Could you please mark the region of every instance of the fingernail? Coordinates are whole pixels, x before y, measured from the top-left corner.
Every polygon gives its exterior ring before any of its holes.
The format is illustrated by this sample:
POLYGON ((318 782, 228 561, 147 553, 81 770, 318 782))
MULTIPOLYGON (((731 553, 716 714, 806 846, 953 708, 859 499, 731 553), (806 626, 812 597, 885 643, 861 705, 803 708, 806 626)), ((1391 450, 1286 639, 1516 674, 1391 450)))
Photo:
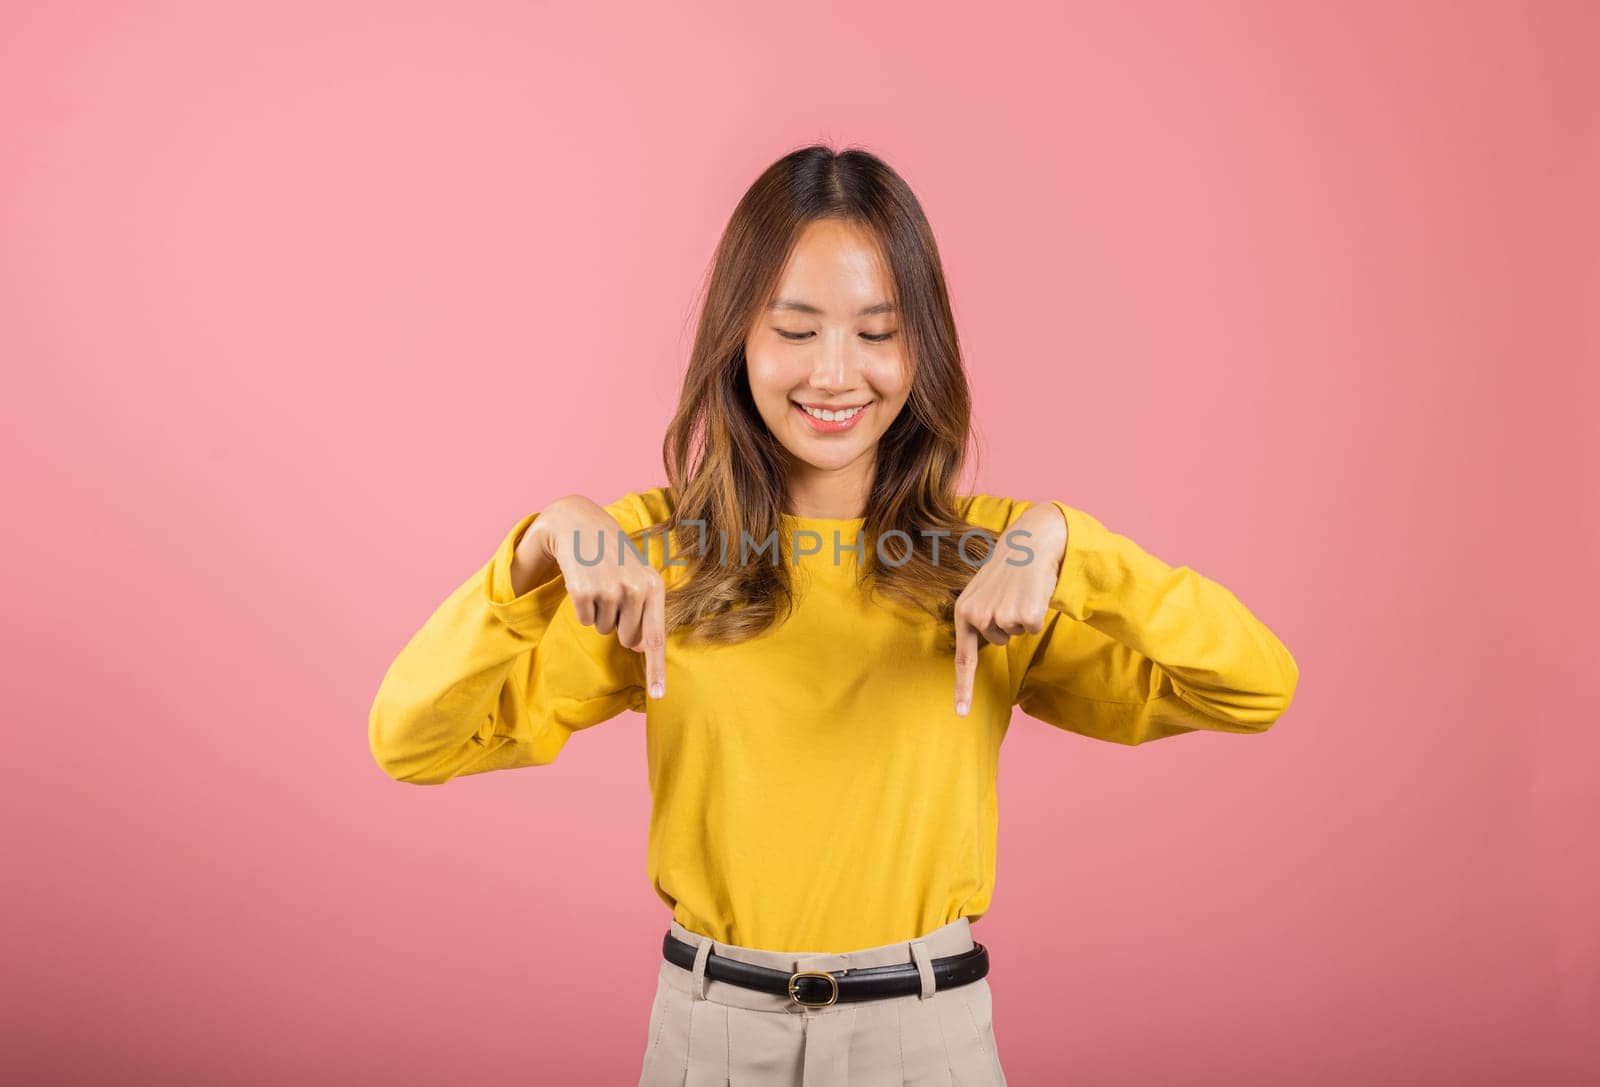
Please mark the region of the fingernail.
POLYGON ((650 685, 650 692, 651 696, 659 699, 664 696, 664 684, 657 682, 650 685))
POLYGON ((966 716, 970 707, 968 702, 964 701, 958 701, 955 707, 957 715, 966 716))

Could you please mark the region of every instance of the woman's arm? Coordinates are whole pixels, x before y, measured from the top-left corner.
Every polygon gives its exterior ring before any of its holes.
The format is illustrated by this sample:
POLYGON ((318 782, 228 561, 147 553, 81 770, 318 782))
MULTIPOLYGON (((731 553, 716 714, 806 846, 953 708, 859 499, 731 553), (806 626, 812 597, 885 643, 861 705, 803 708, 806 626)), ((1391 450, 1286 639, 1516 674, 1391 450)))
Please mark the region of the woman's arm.
MULTIPOLYGON (((551 763, 573 733, 644 705, 642 657, 621 645, 614 634, 602 635, 578 622, 558 566, 517 561, 518 544, 540 513, 525 515, 509 531, 490 560, 445 599, 399 653, 382 680, 369 715, 369 744, 379 766, 396 781, 438 785, 456 776, 551 763), (515 594, 513 566, 526 591, 515 594)), ((631 494, 605 508, 625 530, 633 532, 640 517, 636 499, 631 494)))
POLYGON ((1068 538, 1046 625, 1024 666, 1016 702, 1029 715, 1086 736, 1130 745, 1198 730, 1246 733, 1264 731, 1288 709, 1298 682, 1298 666, 1284 644, 1226 588, 1187 567, 1172 567, 1083 511, 1055 501, 1068 526, 1068 538))

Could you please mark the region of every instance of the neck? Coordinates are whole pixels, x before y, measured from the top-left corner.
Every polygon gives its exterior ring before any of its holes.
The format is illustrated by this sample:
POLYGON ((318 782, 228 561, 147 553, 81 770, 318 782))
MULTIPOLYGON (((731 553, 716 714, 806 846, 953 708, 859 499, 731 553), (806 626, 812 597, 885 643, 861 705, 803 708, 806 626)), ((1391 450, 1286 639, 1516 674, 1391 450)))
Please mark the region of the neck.
POLYGON ((786 480, 787 512, 795 516, 834 519, 850 519, 864 516, 872 478, 872 461, 863 457, 865 463, 857 462, 839 469, 819 469, 807 464, 799 464, 792 467, 786 480))

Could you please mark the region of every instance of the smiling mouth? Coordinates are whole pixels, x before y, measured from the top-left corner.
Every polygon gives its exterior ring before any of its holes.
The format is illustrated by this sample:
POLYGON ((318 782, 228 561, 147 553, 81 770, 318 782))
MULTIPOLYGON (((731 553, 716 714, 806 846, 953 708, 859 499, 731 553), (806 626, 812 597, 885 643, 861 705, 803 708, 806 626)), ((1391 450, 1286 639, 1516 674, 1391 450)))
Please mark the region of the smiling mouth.
POLYGON ((851 428, 871 406, 871 402, 851 407, 842 407, 837 409, 813 408, 792 400, 795 408, 813 430, 821 432, 837 432, 851 428))

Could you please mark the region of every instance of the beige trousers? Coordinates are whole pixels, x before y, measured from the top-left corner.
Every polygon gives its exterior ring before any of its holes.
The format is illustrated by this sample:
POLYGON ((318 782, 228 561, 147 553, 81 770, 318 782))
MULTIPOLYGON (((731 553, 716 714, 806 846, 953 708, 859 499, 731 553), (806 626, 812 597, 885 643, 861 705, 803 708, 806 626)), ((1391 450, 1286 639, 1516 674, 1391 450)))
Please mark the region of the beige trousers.
POLYGON ((973 948, 969 919, 961 918, 913 940, 846 952, 775 952, 716 942, 671 921, 673 935, 699 947, 693 971, 661 959, 639 1087, 1006 1087, 993 1033, 991 991, 987 979, 936 991, 929 961, 973 948), (916 963, 922 980, 922 992, 808 1009, 787 997, 748 989, 704 976, 707 955, 713 953, 776 969, 836 971, 858 967, 916 963))

